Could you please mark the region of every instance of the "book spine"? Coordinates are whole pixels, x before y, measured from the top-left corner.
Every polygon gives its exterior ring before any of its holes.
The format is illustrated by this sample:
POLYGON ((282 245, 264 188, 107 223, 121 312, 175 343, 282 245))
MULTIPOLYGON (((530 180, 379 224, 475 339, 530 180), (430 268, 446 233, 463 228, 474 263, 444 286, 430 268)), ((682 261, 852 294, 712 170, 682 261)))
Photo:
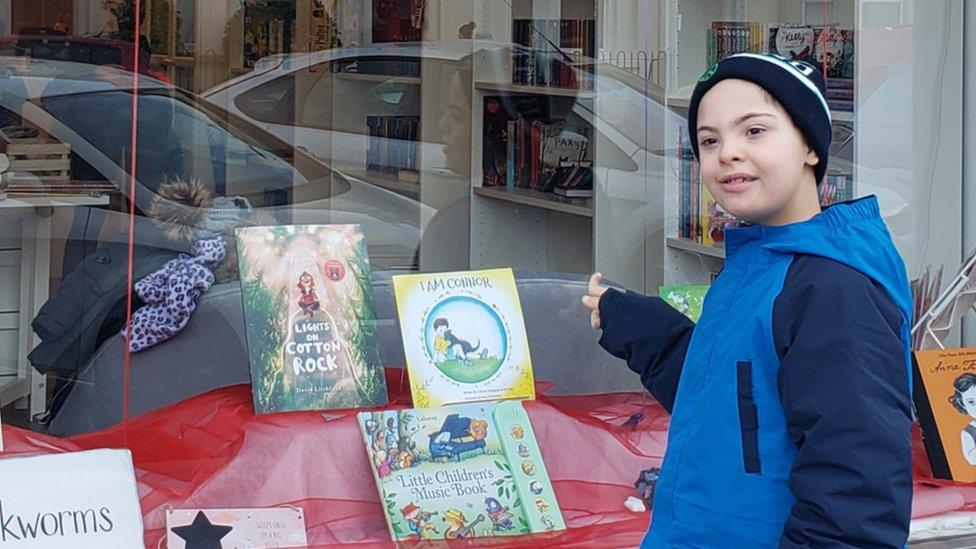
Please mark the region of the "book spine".
POLYGON ((507 124, 507 141, 506 164, 506 186, 510 188, 515 186, 516 159, 516 154, 518 143, 518 121, 509 121, 507 124))
POLYGON ((926 391, 917 360, 913 353, 912 357, 913 367, 913 402, 927 456, 928 456, 934 478, 953 479, 944 447, 935 417, 926 391))
POLYGON ((509 400, 497 404, 492 414, 493 421, 521 503, 521 507, 529 526, 530 531, 535 532, 565 529, 565 523, 559 509, 538 443, 528 417, 521 402, 509 400), (545 503, 548 509, 543 511, 540 501, 545 503), (521 438, 517 435, 521 430, 521 438))

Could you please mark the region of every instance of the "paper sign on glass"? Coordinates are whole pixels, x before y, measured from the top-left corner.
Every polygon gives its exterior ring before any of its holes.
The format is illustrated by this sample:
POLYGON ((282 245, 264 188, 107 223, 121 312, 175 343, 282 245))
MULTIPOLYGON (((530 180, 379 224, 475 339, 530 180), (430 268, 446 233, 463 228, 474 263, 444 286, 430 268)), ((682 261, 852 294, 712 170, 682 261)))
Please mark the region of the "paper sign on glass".
POLYGON ((73 549, 84 547, 143 548, 143 525, 131 455, 128 450, 101 449, 74 453, 0 459, 0 548, 73 549))
POLYGON ((220 547, 224 549, 304 547, 307 543, 303 510, 299 508, 255 508, 251 509, 172 509, 167 511, 167 548, 172 549, 192 549, 196 547, 220 547))
POLYGON ((419 407, 436 407, 456 403, 509 399, 532 399, 535 395, 531 361, 522 312, 512 269, 494 269, 477 271, 393 276, 398 314, 414 404, 419 407))

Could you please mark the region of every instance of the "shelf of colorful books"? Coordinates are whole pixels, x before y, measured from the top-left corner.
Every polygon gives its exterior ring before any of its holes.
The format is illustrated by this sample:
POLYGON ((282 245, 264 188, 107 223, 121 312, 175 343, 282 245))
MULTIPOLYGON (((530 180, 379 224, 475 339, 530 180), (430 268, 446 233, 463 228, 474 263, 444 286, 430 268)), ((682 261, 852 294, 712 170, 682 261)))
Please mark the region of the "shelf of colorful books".
POLYGON ((335 75, 339 78, 346 80, 351 80, 375 83, 383 82, 388 83, 397 83, 411 85, 421 85, 421 77, 398 75, 373 74, 350 72, 342 72, 335 75))
POLYGON ((474 186, 473 190, 474 194, 485 197, 539 208, 591 218, 593 217, 593 198, 566 198, 550 193, 529 189, 514 187, 494 187, 474 186))
POLYGON ((499 92, 505 92, 515 94, 532 94, 579 98, 584 99, 595 97, 595 92, 590 90, 583 90, 576 88, 572 88, 549 86, 536 86, 506 83, 478 81, 474 83, 475 88, 482 91, 499 92))
POLYGON ((666 237, 666 244, 669 248, 687 251, 703 255, 724 259, 725 255, 724 246, 717 246, 709 245, 684 238, 674 237, 666 237))

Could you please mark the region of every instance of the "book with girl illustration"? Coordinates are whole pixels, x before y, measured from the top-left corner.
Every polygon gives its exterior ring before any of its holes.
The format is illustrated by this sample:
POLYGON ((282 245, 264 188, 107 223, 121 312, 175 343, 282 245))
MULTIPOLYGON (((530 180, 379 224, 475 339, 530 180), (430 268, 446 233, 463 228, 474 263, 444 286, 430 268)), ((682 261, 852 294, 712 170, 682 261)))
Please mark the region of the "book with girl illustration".
POLYGON ((445 540, 531 533, 565 529, 565 525, 530 422, 520 401, 466 404, 437 408, 419 408, 359 413, 358 422, 393 540, 445 540))
POLYGON ((934 477, 966 482, 976 482, 976 348, 956 348, 919 351, 914 352, 914 400, 926 450, 934 477))
POLYGON ((474 271, 402 275, 393 277, 399 321, 414 405, 421 407, 436 407, 454 403, 512 399, 533 399, 535 395, 531 361, 522 312, 513 272, 510 268, 474 271))
POLYGON ((366 243, 358 225, 287 225, 240 228, 236 232, 247 345, 256 413, 380 406, 388 401, 386 384, 375 333, 376 325, 366 243))

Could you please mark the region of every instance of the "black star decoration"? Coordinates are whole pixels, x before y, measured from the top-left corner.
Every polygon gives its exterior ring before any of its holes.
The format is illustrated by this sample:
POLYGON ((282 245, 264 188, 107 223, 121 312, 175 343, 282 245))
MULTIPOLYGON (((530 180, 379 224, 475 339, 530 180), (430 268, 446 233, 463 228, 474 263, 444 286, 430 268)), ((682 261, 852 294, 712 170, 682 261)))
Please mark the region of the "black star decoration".
POLYGON ((234 528, 230 526, 213 525, 202 511, 199 511, 195 517, 193 523, 187 526, 174 527, 170 530, 186 542, 186 549, 221 549, 221 544, 220 540, 234 528))

